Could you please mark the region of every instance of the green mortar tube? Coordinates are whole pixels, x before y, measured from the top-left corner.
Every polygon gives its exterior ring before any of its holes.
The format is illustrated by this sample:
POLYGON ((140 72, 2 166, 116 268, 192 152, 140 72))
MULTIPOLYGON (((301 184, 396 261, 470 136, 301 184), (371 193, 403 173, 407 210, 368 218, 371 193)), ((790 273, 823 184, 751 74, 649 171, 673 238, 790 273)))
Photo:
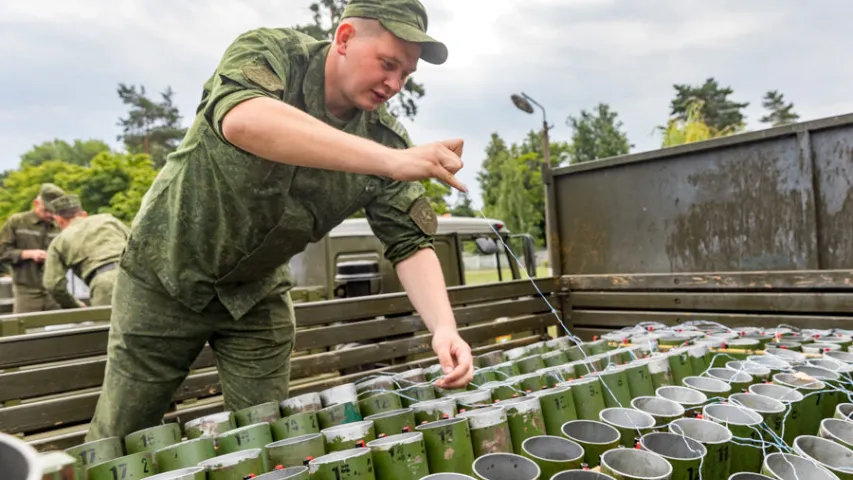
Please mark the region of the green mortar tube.
POLYGON ((419 432, 411 432, 394 435, 371 441, 367 445, 371 452, 375 471, 375 476, 379 479, 412 480, 418 480, 429 474, 425 443, 423 433, 419 432))
POLYGON ((699 391, 706 395, 710 401, 714 399, 726 398, 732 393, 739 393, 737 392, 732 392, 731 386, 727 383, 716 378, 692 376, 685 378, 682 382, 682 386, 699 391))
POLYGON ((86 480, 114 480, 117 478, 123 480, 138 480, 146 478, 158 473, 154 464, 153 455, 151 451, 143 451, 120 457, 97 464, 91 465, 86 469, 86 480))
POLYGON ((384 435, 388 436, 408 432, 414 431, 416 424, 414 410, 411 408, 400 409, 381 413, 365 417, 365 421, 373 421, 376 436, 384 435))
POLYGON ((566 386, 571 388, 578 419, 593 420, 598 420, 600 412, 606 408, 604 396, 602 390, 602 385, 599 378, 592 377, 588 377, 557 385, 561 387, 566 386))
POLYGON ((474 456, 477 457, 490 453, 512 452, 512 442, 506 412, 503 407, 495 406, 464 412, 459 414, 456 418, 466 418, 468 421, 474 456))
POLYGON ((388 391, 380 393, 372 393, 358 401, 358 407, 359 411, 362 416, 367 416, 403 408, 400 396, 394 391, 388 391))
POLYGON ((610 408, 603 410, 600 414, 600 421, 618 430, 620 435, 619 444, 627 448, 634 448, 639 438, 648 433, 651 433, 656 425, 656 421, 654 417, 642 411, 631 408, 610 408))
POLYGON ((493 367, 495 371, 499 381, 504 381, 507 379, 521 374, 516 363, 509 361, 497 365, 493 367))
POLYGON ((358 399, 358 388, 353 382, 332 387, 319 392, 320 397, 323 405, 325 407, 350 403, 357 403, 358 399))
POLYGON ((453 417, 457 414, 456 401, 453 397, 448 397, 416 403, 412 405, 416 424, 420 425, 426 422, 431 422, 453 417))
POLYGON ((269 470, 264 467, 264 457, 261 448, 253 448, 218 456, 199 463, 199 466, 205 467, 207 474, 207 480, 241 480, 250 475, 259 475, 269 470))
POLYGON ((535 436, 547 435, 545 422, 539 397, 526 396, 501 401, 496 404, 503 407, 506 411, 514 453, 521 453, 521 445, 525 439, 535 436))
POLYGON ((545 341, 546 348, 550 351, 561 350, 568 348, 572 345, 572 340, 567 336, 557 336, 559 337, 545 341))
POLYGON ((270 426, 273 440, 276 441, 312 433, 319 433, 320 429, 316 411, 307 411, 300 413, 296 413, 282 418, 273 422, 270 426))
POLYGON ((480 368, 485 368, 492 367, 496 365, 504 362, 503 352, 499 350, 494 351, 479 355, 474 358, 474 365, 480 368))
POLYGON ((519 385, 519 389, 526 393, 540 390, 547 387, 547 381, 544 376, 535 372, 534 373, 524 374, 512 377, 506 380, 508 382, 519 385))
POLYGON ((681 381, 685 378, 694 375, 691 359, 686 348, 678 348, 670 351, 665 355, 668 360, 673 384, 676 385, 681 384, 681 381))
POLYGON ((794 453, 814 462, 835 475, 842 480, 853 480, 853 456, 850 449, 842 445, 831 440, 812 435, 803 435, 795 439, 793 446, 794 453))
POLYGON ((774 480, 786 480, 790 479, 811 480, 838 480, 839 477, 811 460, 795 454, 781 453, 774 453, 766 456, 763 463, 761 473, 774 480), (792 469, 795 474, 791 475, 792 469))
POLYGON ((431 383, 425 383, 403 388, 398 391, 402 407, 406 408, 410 407, 416 403, 436 399, 435 391, 431 383))
POLYGON ((702 479, 728 479, 731 472, 730 467, 731 460, 732 434, 730 430, 723 425, 707 420, 695 418, 683 418, 671 422, 668 428, 671 433, 685 436, 702 444, 706 449, 707 453, 701 467, 701 473, 702 479))
POLYGON ((619 430, 607 424, 600 421, 584 420, 577 420, 565 423, 562 427, 562 436, 580 445, 584 451, 584 461, 590 468, 594 468, 600 465, 600 458, 603 453, 609 450, 615 449, 620 445, 621 437, 619 430))
POLYGON ((489 406, 493 403, 492 394, 491 390, 487 389, 476 389, 474 390, 470 390, 463 393, 456 394, 451 396, 456 402, 456 407, 458 412, 489 406))
POLYGON ((827 391, 822 394, 821 402, 824 417, 831 417, 834 413, 836 406, 844 401, 848 398, 846 394, 846 385, 843 385, 841 377, 839 373, 825 368, 811 365, 794 366, 794 372, 807 375, 824 383, 827 391))
POLYGON ((556 366, 563 365, 569 362, 568 355, 563 351, 559 350, 555 350, 541 355, 542 360, 546 367, 551 367, 556 366))
POLYGON ((747 391, 748 387, 754 383, 753 377, 745 372, 732 370, 728 368, 710 368, 707 373, 707 376, 721 380, 730 385, 732 394, 737 393, 742 393, 747 391))
POLYGON ((743 361, 731 361, 726 363, 724 367, 732 370, 745 372, 753 378, 752 384, 764 383, 770 381, 772 377, 772 370, 766 366, 749 360, 743 361))
POLYGON ((204 436, 209 437, 214 437, 229 430, 236 428, 236 423, 232 412, 225 411, 203 416, 189 421, 184 424, 183 428, 187 439, 192 439, 204 436))
POLYGON ((528 437, 522 444, 522 455, 537 464, 540 469, 542 479, 550 479, 559 472, 580 468, 584 457, 584 450, 579 444, 561 436, 547 436, 528 437))
POLYGON ((517 367, 520 374, 527 374, 546 367, 541 355, 537 354, 535 355, 527 356, 514 361, 517 367))
POLYGON ((478 458, 474 461, 472 467, 474 476, 479 480, 535 480, 544 479, 540 467, 531 459, 519 454, 503 453, 486 454, 478 458))
POLYGON ((363 417, 360 412, 357 403, 351 402, 347 402, 330 406, 324 408, 317 412, 317 419, 321 430, 335 426, 353 422, 362 421, 363 417))
POLYGON ((521 389, 521 387, 516 381, 504 381, 500 382, 489 382, 481 386, 480 389, 490 389, 493 401, 498 401, 513 398, 524 393, 521 389))
POLYGON ((731 472, 746 472, 759 473, 763 454, 761 445, 751 441, 762 441, 760 430, 763 419, 760 414, 750 409, 734 405, 719 405, 708 405, 703 408, 703 418, 726 426, 732 433, 737 444, 732 443, 731 472))
POLYGON ((691 366, 692 370, 696 376, 702 375, 710 366, 709 355, 710 351, 707 345, 695 345, 693 346, 687 347, 687 353, 691 366))
POLYGON ((424 368, 424 372, 427 382, 430 382, 444 375, 443 368, 440 364, 435 364, 428 367, 424 368))
POLYGON ((307 460, 320 457, 327 453, 325 446, 325 438, 319 433, 314 434, 308 434, 270 443, 265 446, 265 456, 267 461, 267 465, 274 467, 281 466, 286 468, 291 467, 301 466, 305 464, 307 460))
POLYGON ((216 456, 216 451, 213 439, 209 437, 200 437, 165 447, 154 452, 154 459, 159 470, 163 472, 191 467, 197 465, 201 462, 216 456))
MULTIPOLYGON (((672 480, 673 467, 668 461, 659 455, 645 450, 624 448, 610 450, 603 453, 600 458, 601 472, 612 477, 617 480, 672 480)), ((716 478, 712 480, 725 480, 716 478)))
POLYGON ((324 408, 319 393, 312 392, 289 398, 279 403, 282 418, 311 411, 316 412, 324 408))
MULTIPOLYGON (((787 411, 786 405, 775 399, 765 396, 746 393, 732 394, 729 398, 729 402, 734 405, 741 406, 753 410, 761 415, 765 424, 778 436, 782 438, 784 418, 787 411)), ((773 453, 769 451, 765 453, 773 453)))
POLYGON ((824 416, 824 408, 822 402, 827 386, 821 381, 810 378, 799 377, 794 374, 781 373, 773 376, 773 383, 779 385, 795 389, 803 394, 803 400, 799 411, 802 416, 795 420, 799 421, 800 434, 813 434, 818 431, 820 422, 824 416))
POLYGON ((38 464, 37 470, 41 475, 34 476, 33 480, 37 478, 41 480, 83 480, 83 472, 82 467, 75 458, 66 452, 59 450, 50 450, 48 451, 39 452, 37 456, 38 464))
POLYGON ((582 360, 587 357, 578 345, 572 345, 564 350, 570 362, 577 362, 582 360))
POLYGON ((456 394, 467 392, 467 388, 446 389, 433 384, 433 388, 435 392, 437 398, 448 398, 456 394))
POLYGON ((648 362, 643 360, 631 362, 623 367, 627 379, 631 397, 644 396, 650 396, 654 395, 655 389, 653 380, 649 368, 648 362))
POLYGON ((148 451, 153 452, 161 448, 181 442, 181 435, 180 426, 175 423, 169 423, 133 432, 125 436, 124 441, 127 453, 131 454, 148 451))
POLYGON ((801 393, 791 388, 776 384, 756 384, 749 387, 749 392, 756 395, 762 395, 779 401, 785 405, 787 418, 782 425, 783 433, 781 437, 786 444, 791 445, 797 436, 809 433, 803 431, 801 420, 803 419, 804 397, 801 393))
POLYGON ((531 354, 529 346, 523 346, 510 349, 503 352, 503 356, 504 362, 511 362, 518 359, 522 358, 531 354))
POLYGON ((321 430, 321 434, 325 437, 326 450, 328 453, 346 450, 359 447, 363 447, 369 442, 376 439, 375 429, 372 421, 360 421, 336 426, 321 430))
POLYGON ((423 433, 427 454, 428 466, 430 473, 454 472, 472 475, 472 465, 474 458, 473 448, 469 426, 468 418, 450 418, 416 426, 417 431, 423 433))
POLYGON ((250 480, 310 480, 309 468, 305 466, 297 466, 299 467, 278 468, 268 473, 255 477, 250 480))
POLYGON ((659 388, 662 386, 675 385, 668 356, 658 355, 647 359, 650 374, 651 374, 653 385, 655 389, 659 388))
MULTIPOLYGON (((268 423, 264 422, 234 429, 219 435, 215 438, 217 451, 217 456, 233 453, 244 450, 253 449, 259 449, 263 450, 266 445, 273 442, 270 426, 268 423)), ((266 462, 266 455, 261 455, 262 466, 265 470, 269 467, 266 462)))
POLYGON ((581 349, 589 356, 605 354, 609 349, 605 340, 601 339, 595 341, 589 342, 585 342, 580 345, 581 349))
MULTIPOLYGON (((548 367, 538 370, 534 374, 539 376, 544 383, 545 388, 553 388, 559 383, 565 382, 569 378, 573 377, 573 375, 567 377, 564 374, 564 366, 560 365, 561 366, 548 367)), ((570 367, 572 371, 573 374, 573 367, 570 367)))
POLYGON ((73 457, 80 463, 82 467, 86 467, 118 458, 124 455, 122 444, 121 440, 117 437, 108 437, 106 438, 89 442, 66 449, 65 452, 73 457))
POLYGON ((168 471, 146 478, 146 480, 207 480, 207 476, 204 467, 194 466, 168 471))
POLYGON ((234 417, 237 427, 241 427, 259 423, 271 423, 281 418, 280 411, 280 405, 276 402, 268 402, 236 411, 234 413, 234 417))
POLYGON ((396 374, 391 377, 401 389, 403 388, 427 382, 426 374, 424 368, 416 368, 396 374))
POLYGON ((498 375, 493 368, 481 368, 475 370, 473 378, 471 383, 478 387, 486 383, 499 380, 498 375))
POLYGON ((632 398, 626 372, 620 367, 616 367, 603 371, 590 374, 590 377, 598 377, 602 383, 602 393, 604 398, 605 408, 628 407, 632 398))
POLYGON ((577 411, 574 403, 574 398, 570 387, 563 386, 532 392, 528 396, 538 397, 545 422, 545 426, 547 435, 556 436, 561 435, 561 428, 564 423, 578 419, 577 411))
POLYGON ((670 480, 699 480, 701 473, 701 466, 704 465, 707 454, 707 450, 703 444, 688 437, 668 432, 654 432, 643 436, 640 440, 640 447, 644 450, 650 451, 663 457, 670 463, 673 468, 670 480))
POLYGON ((674 401, 684 407, 685 411, 685 415, 690 415, 691 411, 700 410, 708 402, 708 398, 706 394, 696 389, 680 386, 667 386, 656 389, 655 396, 674 401))
POLYGON ((646 413, 654 418, 657 426, 663 426, 676 419, 680 418, 684 415, 685 411, 684 407, 677 402, 660 397, 636 397, 631 401, 630 406, 635 409, 646 413))

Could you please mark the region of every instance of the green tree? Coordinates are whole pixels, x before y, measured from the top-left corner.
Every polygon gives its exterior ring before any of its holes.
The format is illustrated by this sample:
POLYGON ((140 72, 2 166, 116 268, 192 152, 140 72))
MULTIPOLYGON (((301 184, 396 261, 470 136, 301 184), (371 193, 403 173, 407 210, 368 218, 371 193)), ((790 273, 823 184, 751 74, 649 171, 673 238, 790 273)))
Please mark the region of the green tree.
POLYGON ((457 200, 450 212, 451 216, 464 217, 473 217, 478 216, 473 207, 472 201, 469 194, 465 192, 460 192, 457 200))
POLYGON ((794 106, 792 102, 785 104, 784 95, 775 90, 766 92, 761 104, 770 113, 759 120, 763 123, 770 124, 775 127, 796 122, 799 118, 799 114, 793 111, 794 106))
POLYGON ((87 166, 92 159, 101 152, 110 152, 110 147, 103 141, 94 139, 84 140, 76 139, 70 144, 64 140, 54 139, 34 146, 31 150, 21 155, 21 167, 38 166, 45 162, 52 160, 58 160, 77 165, 83 166, 87 166))
POLYGON ((736 102, 728 98, 733 94, 733 89, 729 87, 721 87, 715 78, 710 77, 702 84, 697 86, 685 84, 678 84, 672 85, 676 91, 675 98, 670 102, 671 113, 677 120, 684 121, 688 120, 689 109, 690 105, 697 101, 701 102, 701 116, 709 127, 719 132, 731 130, 740 131, 745 127, 745 116, 742 111, 748 106, 749 102, 736 102))
POLYGON ((627 134, 622 131, 622 122, 617 119, 618 114, 610 109, 609 105, 605 103, 599 103, 592 112, 581 111, 579 117, 568 116, 567 123, 572 129, 572 141, 570 153, 570 164, 581 163, 628 153, 633 146, 628 141, 627 134))
POLYGON ((117 91, 122 102, 130 107, 127 117, 121 118, 117 124, 122 127, 122 134, 116 138, 123 141, 128 152, 135 154, 145 153, 151 157, 155 167, 159 168, 164 165, 167 155, 175 150, 186 133, 187 129, 180 126, 181 116, 172 99, 174 93, 169 86, 160 94, 162 99, 159 103, 147 97, 145 87, 128 86, 124 84, 119 84, 117 91))
POLYGON ((737 133, 737 129, 732 125, 721 131, 706 123, 702 115, 702 100, 694 100, 688 104, 686 120, 682 120, 678 118, 670 118, 666 127, 658 127, 662 132, 662 146, 667 147, 711 139, 737 133))
MULTIPOLYGON (((347 4, 347 0, 319 0, 311 4, 310 8, 313 14, 313 23, 297 26, 293 28, 320 40, 332 40, 342 14, 347 4)), ((389 112, 397 117, 401 115, 412 119, 417 115, 418 109, 417 101, 425 95, 425 90, 423 85, 416 82, 410 77, 400 92, 392 100, 393 104, 389 105, 389 112)))

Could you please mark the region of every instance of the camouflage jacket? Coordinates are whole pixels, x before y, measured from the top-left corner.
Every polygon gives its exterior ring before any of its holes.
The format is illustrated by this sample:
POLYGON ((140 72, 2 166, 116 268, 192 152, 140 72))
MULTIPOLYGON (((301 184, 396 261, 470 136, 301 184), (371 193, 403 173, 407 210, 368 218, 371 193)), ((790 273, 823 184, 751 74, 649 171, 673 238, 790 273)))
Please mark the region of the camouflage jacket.
POLYGON ((260 96, 282 100, 339 129, 397 149, 412 146, 405 129, 383 108, 373 112, 362 111, 347 123, 330 117, 324 105, 324 61, 331 43, 317 40, 293 30, 263 28, 240 35, 227 49, 213 76, 206 82, 194 121, 178 149, 172 153, 144 198, 133 225, 122 267, 139 280, 163 288, 193 311, 201 311, 214 298, 218 298, 235 318, 241 317, 278 285, 293 285, 287 261, 309 243, 319 240, 336 225, 363 208, 373 231, 385 246, 385 256, 394 264, 421 248, 432 248, 436 217, 425 198, 423 186, 417 182, 399 182, 383 177, 301 167, 269 161, 247 153, 231 145, 222 135, 221 122, 226 113, 240 102, 260 96))
POLYGON ((63 308, 75 308, 81 303, 71 295, 67 288, 66 272, 70 269, 79 277, 84 280, 100 266, 119 261, 129 234, 129 228, 110 214, 98 214, 91 216, 77 218, 71 221, 67 228, 60 233, 49 246, 43 279, 44 287, 63 308))
POLYGON ((59 234, 59 227, 53 222, 47 222, 38 217, 33 211, 15 214, 9 217, 0 231, 0 262, 11 266, 13 282, 18 285, 41 289, 44 270, 44 264, 30 260, 20 260, 22 250, 47 250, 49 243, 59 234))

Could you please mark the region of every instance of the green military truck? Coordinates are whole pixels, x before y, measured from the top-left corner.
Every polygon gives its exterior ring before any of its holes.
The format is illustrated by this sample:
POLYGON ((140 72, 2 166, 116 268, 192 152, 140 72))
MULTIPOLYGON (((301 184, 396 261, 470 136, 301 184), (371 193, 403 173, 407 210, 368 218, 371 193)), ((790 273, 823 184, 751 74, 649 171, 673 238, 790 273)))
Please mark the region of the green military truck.
MULTIPOLYGON (((478 355, 536 344, 566 330, 586 340, 620 341, 659 325, 680 325, 692 321, 715 322, 729 327, 752 326, 771 332, 779 325, 813 329, 847 329, 853 325, 853 121, 851 114, 544 171, 550 272, 532 279, 507 275, 506 280, 469 286, 466 271, 447 289, 460 333, 478 355)), ((344 255, 324 246, 323 280, 311 280, 324 288, 327 299, 296 304, 297 331, 291 378, 291 396, 319 391, 375 376, 434 366, 429 335, 405 294, 389 281, 368 282, 384 269, 368 247, 344 255), (340 372, 365 366, 381 366, 349 375, 340 372), (359 342, 355 348, 336 350, 338 345, 359 342), (360 294, 345 298, 333 298, 352 290, 360 294), (379 267, 357 263, 373 258, 379 267)), ((21 436, 40 451, 67 448, 81 443, 101 389, 109 326, 102 325, 51 332, 20 334, 0 338, 0 431, 21 436)), ((174 404, 163 420, 180 424, 224 409, 213 353, 206 346, 173 399, 174 404)), ((490 253, 489 229, 469 234, 452 233, 446 251, 463 251, 465 237, 490 253)), ((104 314, 97 307, 83 312, 81 320, 104 314)), ((20 322, 20 318, 0 315, 0 325, 20 322)), ((314 278, 309 269, 295 270, 305 278, 314 278)))

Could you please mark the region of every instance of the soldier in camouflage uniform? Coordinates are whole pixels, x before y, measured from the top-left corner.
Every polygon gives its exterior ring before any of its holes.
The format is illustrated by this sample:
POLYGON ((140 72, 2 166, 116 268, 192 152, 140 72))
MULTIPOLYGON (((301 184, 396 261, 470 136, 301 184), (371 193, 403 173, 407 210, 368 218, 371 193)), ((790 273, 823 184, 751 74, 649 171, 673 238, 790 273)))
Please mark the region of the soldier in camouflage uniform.
POLYGON ((32 210, 12 215, 7 220, 0 231, 0 262, 11 266, 14 295, 14 313, 23 313, 45 311, 59 309, 59 304, 43 289, 42 282, 46 252, 49 244, 59 232, 59 228, 53 221, 49 203, 65 193, 58 186, 46 182, 41 187, 38 196, 34 199, 32 210))
POLYGON ((44 287, 64 309, 87 306, 72 296, 67 289, 66 271, 70 269, 88 285, 90 292, 90 302, 92 306, 110 305, 116 274, 115 270, 130 233, 128 227, 110 214, 100 214, 89 216, 82 208, 79 197, 69 194, 58 198, 51 203, 54 219, 62 231, 49 246, 43 279, 44 287))
POLYGON ((459 336, 439 263, 433 249, 437 220, 419 180, 435 178, 464 191, 454 174, 461 168, 461 139, 413 146, 403 126, 386 110, 385 103, 402 88, 420 58, 432 64, 443 64, 448 53, 444 45, 426 35, 427 13, 418 0, 350 0, 332 41, 320 41, 288 28, 262 28, 242 34, 227 48, 214 74, 206 82, 194 122, 145 195, 117 272, 104 385, 86 441, 118 436, 158 424, 206 341, 215 354, 226 409, 233 410, 287 398, 295 325, 288 260, 361 208, 433 337, 432 345, 447 375, 437 386, 458 389, 470 383, 473 370, 470 346, 459 336))

